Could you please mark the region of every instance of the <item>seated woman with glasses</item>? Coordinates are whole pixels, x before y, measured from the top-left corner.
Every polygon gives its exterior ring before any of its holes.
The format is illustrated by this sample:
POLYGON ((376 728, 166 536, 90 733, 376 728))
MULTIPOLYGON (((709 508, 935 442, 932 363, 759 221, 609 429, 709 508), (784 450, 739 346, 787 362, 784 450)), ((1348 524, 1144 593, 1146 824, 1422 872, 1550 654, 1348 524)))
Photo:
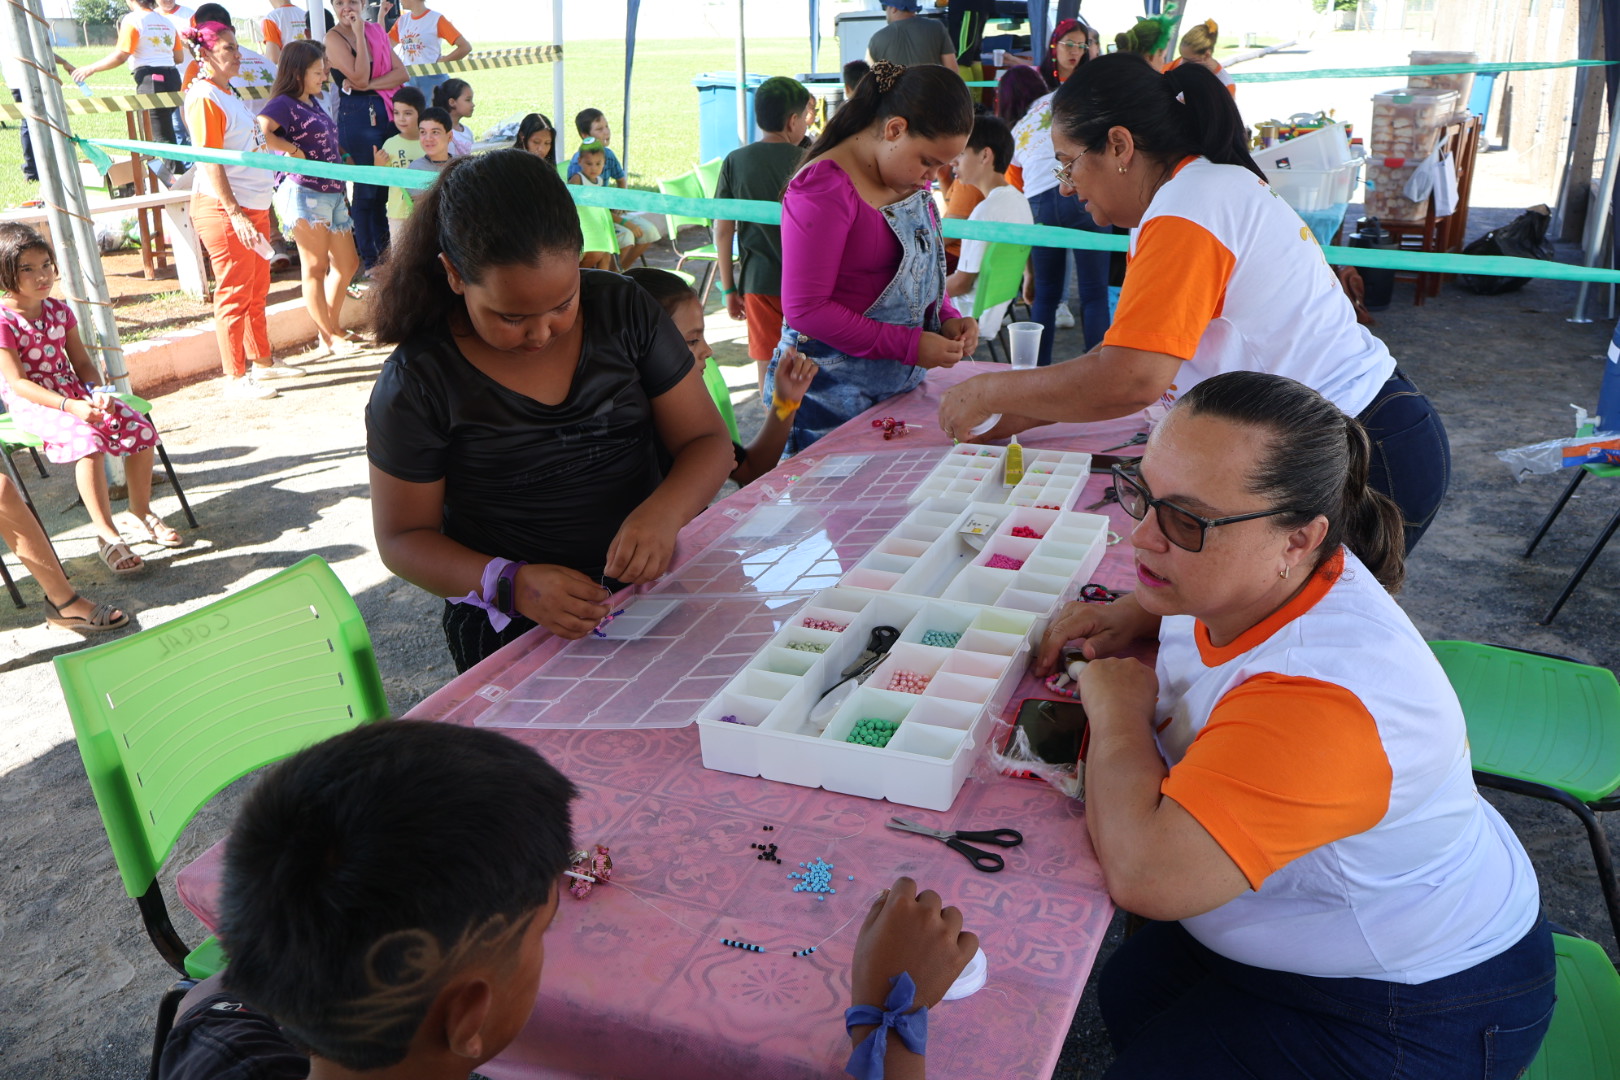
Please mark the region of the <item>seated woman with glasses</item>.
POLYGON ((1051 134, 1061 195, 1077 195, 1097 225, 1130 227, 1129 268, 1117 310, 1100 345, 1074 361, 1036 370, 989 373, 962 382, 946 394, 939 411, 942 429, 965 436, 992 413, 1004 418, 985 438, 1003 437, 1041 423, 1107 420, 1167 406, 1201 380, 1231 370, 1269 371, 1304 382, 1366 427, 1375 445, 1371 483, 1400 506, 1408 551, 1434 518, 1449 479, 1449 447, 1438 413, 1397 367, 1386 346, 1357 323, 1353 309, 1308 226, 1268 185, 1247 150, 1247 131, 1232 97, 1209 70, 1189 63, 1162 74, 1132 54, 1112 54, 1081 64, 1054 94, 1051 134))
POLYGON ((1368 486, 1370 443, 1361 425, 1303 384, 1270 374, 1234 371, 1202 381, 1185 394, 1153 433, 1139 465, 1114 473, 1121 504, 1139 522, 1130 535, 1140 588, 1110 604, 1072 604, 1053 622, 1036 664, 1049 673, 1068 642, 1083 638, 1078 694, 1091 724, 1086 769, 1086 824, 1112 897, 1120 907, 1153 921, 1122 944, 1099 975, 1099 1006, 1118 1055, 1109 1077, 1513 1077, 1534 1058, 1553 1011, 1554 959, 1532 865, 1507 824, 1476 792, 1459 701, 1424 640, 1389 594, 1403 579, 1402 529, 1394 504, 1368 486), (1156 669, 1117 654, 1156 639, 1156 669))

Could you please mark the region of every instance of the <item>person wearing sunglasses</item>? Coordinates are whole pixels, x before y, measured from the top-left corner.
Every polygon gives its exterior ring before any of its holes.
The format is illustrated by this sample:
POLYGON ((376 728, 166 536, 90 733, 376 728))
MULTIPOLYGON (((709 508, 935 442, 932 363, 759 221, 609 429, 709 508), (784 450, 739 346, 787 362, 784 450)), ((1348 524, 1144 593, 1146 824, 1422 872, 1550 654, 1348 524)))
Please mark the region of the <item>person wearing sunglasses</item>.
POLYGON ((1303 384, 1272 374, 1233 371, 1202 381, 1181 397, 1149 439, 1139 466, 1114 473, 1121 505, 1138 523, 1130 534, 1139 588, 1110 604, 1072 603, 1054 621, 1038 651, 1037 674, 1049 674, 1070 642, 1083 641, 1078 695, 1089 717, 1085 823, 1114 903, 1151 921, 1121 945, 1098 976, 1099 1007, 1118 1056, 1108 1077, 1262 1080, 1297 1076, 1514 1077, 1534 1058, 1553 1011, 1554 961, 1534 870, 1510 828, 1474 788, 1462 709, 1442 668, 1390 593, 1401 585, 1404 563, 1400 515, 1391 501, 1368 485, 1371 445, 1361 425, 1303 384), (1119 655, 1156 640, 1156 667, 1119 655))
POLYGON ((940 410, 941 428, 964 437, 991 414, 1002 414, 1001 424, 982 438, 1004 437, 1044 422, 1102 421, 1148 410, 1149 420, 1202 380, 1229 370, 1269 371, 1304 382, 1366 427, 1376 447, 1371 483, 1400 506, 1409 551, 1433 520, 1450 479, 1449 447, 1439 413, 1400 370, 1384 344, 1363 328, 1308 226, 1269 186, 1247 150, 1247 132, 1233 98, 1209 70, 1191 63, 1162 74, 1134 55, 1110 54, 1082 64, 1054 95, 1051 133, 1059 195, 1080 199, 1095 225, 1130 227, 1129 267, 1117 309, 1100 344, 1075 360, 1033 370, 990 372, 962 382, 945 394, 940 410))

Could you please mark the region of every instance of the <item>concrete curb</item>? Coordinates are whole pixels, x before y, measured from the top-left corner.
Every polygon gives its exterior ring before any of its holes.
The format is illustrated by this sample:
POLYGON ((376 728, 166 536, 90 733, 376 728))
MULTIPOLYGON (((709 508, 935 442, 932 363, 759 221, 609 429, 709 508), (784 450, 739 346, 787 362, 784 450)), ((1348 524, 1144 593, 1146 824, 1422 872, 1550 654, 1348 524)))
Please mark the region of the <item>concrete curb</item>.
MULTIPOLYGON (((211 322, 125 346, 124 356, 132 391, 143 396, 158 389, 222 371, 215 330, 211 322)), ((273 352, 278 355, 294 352, 314 341, 319 334, 302 298, 267 306, 266 311, 267 325, 273 352)), ((365 299, 351 299, 344 306, 343 323, 346 328, 355 329, 365 326, 367 315, 365 299)))

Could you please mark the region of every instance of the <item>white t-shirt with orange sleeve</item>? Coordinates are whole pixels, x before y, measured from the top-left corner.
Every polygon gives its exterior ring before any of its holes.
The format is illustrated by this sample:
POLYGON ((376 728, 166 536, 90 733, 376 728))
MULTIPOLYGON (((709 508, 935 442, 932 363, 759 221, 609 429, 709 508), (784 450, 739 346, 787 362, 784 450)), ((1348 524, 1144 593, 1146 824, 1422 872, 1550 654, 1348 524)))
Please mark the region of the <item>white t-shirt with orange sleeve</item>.
MULTIPOLYGON (((178 36, 172 24, 161 14, 155 11, 130 12, 120 21, 117 50, 129 54, 128 64, 132 70, 145 67, 177 67, 175 52, 178 36)), ((170 91, 179 89, 169 86, 170 91)))
POLYGON ((1318 977, 1358 977, 1414 985, 1463 971, 1508 950, 1530 930, 1540 914, 1539 890, 1529 859, 1509 827, 1474 786, 1465 725, 1458 700, 1443 670, 1409 619, 1358 558, 1343 549, 1287 605, 1224 647, 1212 646, 1207 629, 1190 616, 1166 617, 1160 628, 1158 745, 1170 771, 1160 790, 1195 817, 1244 873, 1252 890, 1205 914, 1182 920, 1183 927, 1213 951, 1244 964, 1318 977))
MULTIPOLYGON (((200 147, 262 153, 265 149, 262 133, 256 121, 256 114, 232 91, 222 90, 206 78, 199 78, 187 89, 184 107, 185 119, 193 144, 200 147)), ((270 208, 276 173, 271 170, 239 165, 225 165, 224 170, 233 195, 239 205, 246 209, 261 210, 270 208)), ((211 170, 201 170, 196 190, 217 198, 220 194, 212 188, 211 170)))
POLYGON ((1168 354, 1184 360, 1162 402, 1166 406, 1199 382, 1226 371, 1251 370, 1286 376, 1315 389, 1349 416, 1365 411, 1396 367, 1386 346, 1356 321, 1354 310, 1308 226, 1264 181, 1243 167, 1215 164, 1202 157, 1186 159, 1155 193, 1139 226, 1131 231, 1126 275, 1117 310, 1103 344, 1168 354))
POLYGON ((436 63, 443 53, 442 43, 454 47, 461 39, 461 34, 446 17, 432 10, 425 10, 420 17, 404 11, 389 32, 389 38, 396 46, 402 62, 408 66, 436 63))
POLYGON ((271 8, 262 18, 260 24, 260 38, 263 46, 275 45, 283 48, 292 41, 309 39, 307 10, 296 4, 285 7, 271 8))

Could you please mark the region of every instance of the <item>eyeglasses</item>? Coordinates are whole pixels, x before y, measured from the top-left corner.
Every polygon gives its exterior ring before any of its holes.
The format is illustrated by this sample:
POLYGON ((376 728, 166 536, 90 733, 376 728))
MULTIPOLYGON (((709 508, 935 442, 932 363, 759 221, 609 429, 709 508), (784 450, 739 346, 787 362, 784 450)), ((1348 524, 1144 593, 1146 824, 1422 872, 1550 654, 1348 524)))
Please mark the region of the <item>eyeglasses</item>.
POLYGON ((1053 168, 1052 172, 1060 185, 1070 188, 1074 188, 1071 171, 1078 158, 1066 163, 1062 163, 1053 168))
POLYGON ((1245 514, 1209 519, 1193 513, 1164 500, 1155 498, 1134 472, 1127 472, 1124 466, 1115 465, 1112 469, 1118 499, 1123 509, 1135 520, 1142 521, 1150 508, 1157 510, 1159 529, 1169 541, 1182 549, 1195 553, 1202 550, 1208 530, 1218 526, 1292 512, 1286 507, 1245 514))
POLYGON ((1077 42, 1066 40, 1061 40, 1056 43, 1058 47, 1073 52, 1078 52, 1083 51, 1087 48, 1089 43, 1084 41, 1077 42))

